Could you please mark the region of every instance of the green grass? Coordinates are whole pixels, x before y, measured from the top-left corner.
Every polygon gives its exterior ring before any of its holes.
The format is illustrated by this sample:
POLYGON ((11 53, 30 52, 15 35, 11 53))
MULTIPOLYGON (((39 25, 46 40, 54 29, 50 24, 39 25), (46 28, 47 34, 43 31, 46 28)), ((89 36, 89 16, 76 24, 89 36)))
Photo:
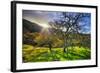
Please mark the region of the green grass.
POLYGON ((84 60, 92 58, 91 57, 91 52, 89 48, 79 47, 78 46, 71 48, 73 47, 68 47, 68 51, 65 53, 63 53, 63 48, 52 48, 52 52, 50 52, 49 48, 43 47, 36 47, 29 45, 25 45, 24 43, 22 52, 23 54, 23 62, 26 62, 24 63, 29 62, 41 62, 56 61, 63 61, 78 60, 84 60))

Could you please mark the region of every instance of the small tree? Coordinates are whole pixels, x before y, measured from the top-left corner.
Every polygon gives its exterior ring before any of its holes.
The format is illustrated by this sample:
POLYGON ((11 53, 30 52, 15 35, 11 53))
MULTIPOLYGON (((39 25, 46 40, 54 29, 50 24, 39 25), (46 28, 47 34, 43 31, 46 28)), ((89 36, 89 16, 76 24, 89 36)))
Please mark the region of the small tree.
POLYGON ((39 34, 35 39, 36 43, 37 41, 37 46, 44 47, 48 47, 51 53, 51 50, 53 42, 53 40, 52 42, 53 38, 50 32, 49 33, 49 29, 46 29, 41 32, 37 34, 39 34))

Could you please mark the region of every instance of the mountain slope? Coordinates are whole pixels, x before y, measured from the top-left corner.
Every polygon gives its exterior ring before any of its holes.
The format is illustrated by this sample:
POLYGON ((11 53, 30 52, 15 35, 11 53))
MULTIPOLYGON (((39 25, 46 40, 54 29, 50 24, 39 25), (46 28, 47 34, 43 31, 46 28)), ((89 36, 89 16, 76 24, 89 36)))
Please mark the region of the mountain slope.
POLYGON ((40 32, 42 28, 42 27, 35 23, 29 21, 25 19, 23 19, 23 33, 30 32, 40 32))

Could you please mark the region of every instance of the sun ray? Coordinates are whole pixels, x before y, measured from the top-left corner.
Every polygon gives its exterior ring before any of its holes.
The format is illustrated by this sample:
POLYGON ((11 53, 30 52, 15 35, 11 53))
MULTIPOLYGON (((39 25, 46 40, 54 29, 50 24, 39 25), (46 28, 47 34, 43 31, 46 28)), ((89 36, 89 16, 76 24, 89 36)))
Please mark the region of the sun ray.
POLYGON ((39 24, 44 28, 49 28, 49 25, 45 24, 39 24))

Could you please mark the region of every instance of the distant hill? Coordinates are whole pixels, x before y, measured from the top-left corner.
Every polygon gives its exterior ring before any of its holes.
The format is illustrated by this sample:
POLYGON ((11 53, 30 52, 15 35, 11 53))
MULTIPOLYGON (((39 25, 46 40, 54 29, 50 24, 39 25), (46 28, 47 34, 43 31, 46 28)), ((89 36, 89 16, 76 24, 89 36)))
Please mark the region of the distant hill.
POLYGON ((25 19, 23 19, 23 33, 30 32, 40 32, 42 28, 42 27, 35 23, 29 21, 25 19))

